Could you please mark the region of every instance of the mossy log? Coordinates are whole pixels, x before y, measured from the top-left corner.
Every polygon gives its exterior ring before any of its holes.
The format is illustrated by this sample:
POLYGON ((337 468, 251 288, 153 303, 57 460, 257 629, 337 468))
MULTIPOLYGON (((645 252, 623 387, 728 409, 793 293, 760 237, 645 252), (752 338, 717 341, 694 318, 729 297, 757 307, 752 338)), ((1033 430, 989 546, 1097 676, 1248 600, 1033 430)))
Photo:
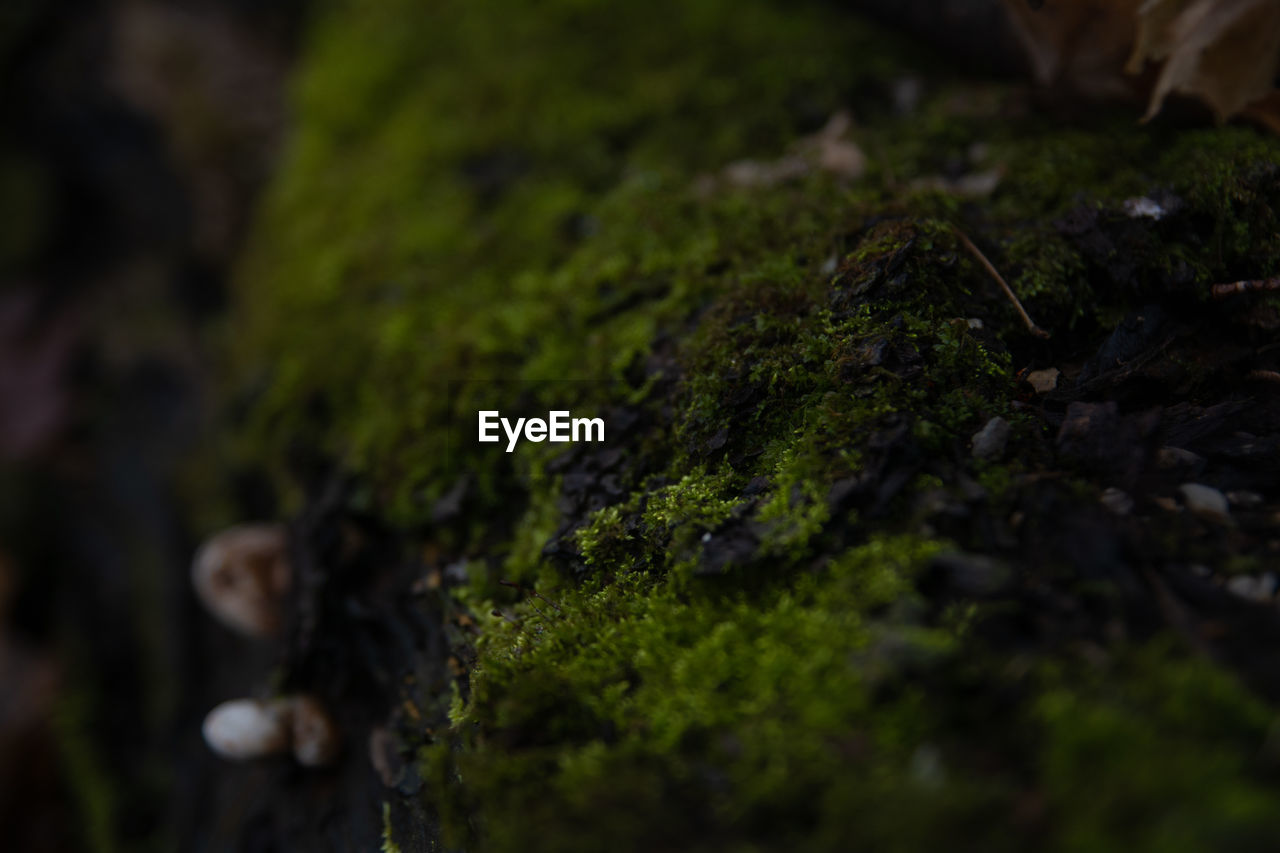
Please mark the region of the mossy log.
POLYGON ((1277 300, 1264 292, 1214 300, 1212 285, 1280 275, 1280 143, 1247 126, 1140 125, 1132 112, 1099 108, 1069 122, 1034 108, 1022 82, 955 77, 947 64, 827 3, 409 3, 327 6, 315 24, 296 91, 297 129, 241 270, 228 338, 228 407, 250 413, 227 430, 227 464, 274 471, 303 570, 283 679, 329 698, 349 732, 342 786, 324 774, 296 775, 262 807, 284 847, 309 839, 368 850, 381 827, 384 849, 566 850, 1270 849, 1278 835, 1275 642, 1280 616, 1265 590, 1280 559, 1280 409, 1275 394, 1277 300), (481 409, 569 410, 606 419, 605 444, 489 446, 458 441, 481 409), (966 241, 1000 271, 1050 338, 1031 336, 966 241), (1180 487, 1191 482, 1232 499, 1221 513, 1180 487), (331 814, 323 831, 285 812, 331 814))

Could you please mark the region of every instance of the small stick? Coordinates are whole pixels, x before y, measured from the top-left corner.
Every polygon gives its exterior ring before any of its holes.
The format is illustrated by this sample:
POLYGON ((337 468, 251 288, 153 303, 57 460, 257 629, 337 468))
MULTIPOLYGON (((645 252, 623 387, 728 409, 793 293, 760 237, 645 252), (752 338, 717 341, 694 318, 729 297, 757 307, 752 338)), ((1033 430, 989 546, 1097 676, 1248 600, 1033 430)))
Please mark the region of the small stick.
POLYGON ((1269 370, 1259 369, 1248 372, 1245 378, 1254 380, 1265 381, 1280 384, 1280 372, 1269 370))
POLYGON ((1266 279, 1244 280, 1235 282, 1214 284, 1211 290, 1213 298, 1223 299, 1235 294, 1253 291, 1276 290, 1280 289, 1280 276, 1266 279))
POLYGON ((952 227, 967 250, 974 256, 987 272, 999 285, 1012 304, 1032 335, 1047 340, 1051 335, 1041 328, 1032 320, 1011 288, 999 272, 975 244, 957 227, 952 227))

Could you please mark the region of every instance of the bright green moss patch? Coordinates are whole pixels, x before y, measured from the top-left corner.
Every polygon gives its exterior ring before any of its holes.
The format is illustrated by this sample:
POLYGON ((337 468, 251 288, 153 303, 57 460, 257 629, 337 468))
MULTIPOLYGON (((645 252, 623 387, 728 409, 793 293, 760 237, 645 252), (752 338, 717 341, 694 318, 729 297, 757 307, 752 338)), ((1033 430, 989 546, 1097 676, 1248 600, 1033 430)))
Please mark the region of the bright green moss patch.
POLYGON ((920 696, 903 696, 893 703, 898 713, 881 717, 872 713, 876 673, 896 655, 935 659, 952 647, 948 637, 925 629, 888 629, 869 622, 865 614, 900 595, 937 544, 910 539, 877 539, 846 554, 815 575, 758 597, 724 596, 630 572, 557 595, 555 611, 519 608, 520 619, 496 621, 486 629, 471 682, 472 698, 453 725, 463 741, 461 753, 442 745, 441 760, 463 779, 476 813, 478 832, 494 849, 594 849, 617 842, 631 849, 664 843, 685 846, 711 827, 743 838, 767 828, 780 839, 808 835, 804 819, 843 808, 838 802, 821 804, 822 791, 846 773, 840 743, 855 738, 847 748, 882 751, 885 765, 905 761, 921 736, 920 696), (583 820, 592 826, 575 842, 568 829, 583 820), (703 783, 712 777, 722 781, 708 790, 703 783), (505 814, 521 814, 526 820, 506 821, 505 814), (642 819, 661 812, 664 822, 642 819))

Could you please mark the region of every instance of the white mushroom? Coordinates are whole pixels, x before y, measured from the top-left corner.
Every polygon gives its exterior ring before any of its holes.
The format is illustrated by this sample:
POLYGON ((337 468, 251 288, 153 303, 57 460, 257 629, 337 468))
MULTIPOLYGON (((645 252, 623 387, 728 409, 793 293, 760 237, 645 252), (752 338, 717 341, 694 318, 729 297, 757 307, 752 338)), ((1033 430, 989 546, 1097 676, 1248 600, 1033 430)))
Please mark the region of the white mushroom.
POLYGON ((230 528, 205 541, 195 556, 192 573, 195 590, 205 607, 228 627, 250 636, 268 636, 280 630, 283 601, 291 582, 291 570, 287 553, 287 541, 284 526, 271 524, 246 524, 230 528))
POLYGON ((341 740, 336 724, 318 699, 307 694, 297 694, 266 701, 255 699, 240 699, 224 702, 213 709, 205 718, 202 731, 206 742, 215 753, 228 760, 245 761, 280 754, 291 750, 296 761, 305 767, 321 767, 332 763, 340 753, 341 740))
POLYGON ((214 708, 205 718, 202 729, 205 741, 215 753, 230 760, 243 761, 281 753, 287 750, 290 742, 289 719, 289 707, 276 701, 268 703, 255 699, 238 699, 225 702, 214 708))
POLYGON ((340 751, 340 739, 336 724, 320 702, 314 696, 300 695, 291 699, 292 718, 292 744, 294 756, 298 763, 307 767, 320 767, 332 763, 340 751))

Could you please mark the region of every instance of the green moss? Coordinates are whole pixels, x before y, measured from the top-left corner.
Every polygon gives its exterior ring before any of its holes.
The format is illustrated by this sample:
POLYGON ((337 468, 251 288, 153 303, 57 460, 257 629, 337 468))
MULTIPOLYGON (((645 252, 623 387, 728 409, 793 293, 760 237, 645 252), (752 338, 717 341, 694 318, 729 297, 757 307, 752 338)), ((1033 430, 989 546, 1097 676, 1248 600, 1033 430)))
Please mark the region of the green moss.
MULTIPOLYGON (((975 463, 966 442, 990 416, 1005 415, 1028 442, 1035 423, 1015 417, 1012 351, 1030 349, 1014 312, 957 235, 970 235, 1057 336, 1082 335, 1148 299, 1197 297, 1209 282, 1276 273, 1276 142, 1236 127, 1175 134, 1108 113, 1073 129, 1010 109, 1007 86, 960 84, 827 4, 707 3, 437 3, 427 12, 404 0, 328 7, 312 36, 298 95, 300 126, 241 273, 235 381, 254 405, 238 451, 248 463, 271 467, 300 448, 337 460, 360 480, 367 510, 383 515, 468 567, 472 582, 451 592, 450 606, 480 614, 481 637, 454 639, 473 667, 454 687, 450 731, 424 750, 422 768, 451 841, 493 849, 923 849, 972 838, 974 849, 1085 848, 1114 837, 1137 849, 1249 838, 1269 821, 1257 806, 1268 786, 1251 762, 1265 710, 1227 678, 1165 646, 1108 651, 1141 663, 1093 670, 1062 649, 1035 664, 989 650, 980 637, 1004 605, 926 599, 944 537, 913 518, 925 492, 1015 511, 1027 462, 975 463), (620 408, 638 416, 607 505, 569 509, 551 445, 523 445, 513 454, 461 450, 450 437, 482 408, 620 408), (739 158, 773 159, 853 97, 869 173, 851 184, 818 171, 774 186, 739 187, 699 180, 739 158), (863 94, 906 70, 923 77, 927 94, 916 116, 894 119, 863 94), (1005 170, 990 198, 965 201, 933 179, 961 165, 1005 170), (1126 229, 1125 198, 1168 191, 1182 206, 1159 224, 1126 229), (433 521, 432 503, 465 476, 473 486, 460 519, 433 521), (554 607, 496 582, 534 583, 554 607), (1105 798, 1088 800, 1093 774, 1109 780, 1105 798), (570 568, 542 556, 553 539, 570 568), (1197 800, 1197 779, 1218 787, 1197 800), (1125 825, 1126 810, 1152 819, 1125 825)), ((1071 482, 1066 496, 1094 502, 1094 484, 1071 482)))
POLYGON ((884 762, 905 761, 918 738, 919 695, 898 699, 895 714, 875 715, 870 690, 893 656, 935 659, 949 652, 951 640, 927 629, 890 628, 869 622, 866 614, 908 593, 911 576, 939 546, 912 538, 878 538, 835 559, 820 573, 752 598, 718 595, 709 587, 656 580, 650 574, 618 571, 611 581, 561 593, 555 618, 545 621, 526 609, 521 620, 496 622, 486 630, 471 681, 472 699, 453 722, 462 750, 441 744, 430 761, 439 782, 461 777, 480 833, 492 849, 595 849, 613 843, 632 849, 666 843, 693 846, 712 840, 706 832, 754 833, 786 816, 768 832, 779 839, 806 834, 805 817, 842 808, 836 800, 824 806, 806 801, 846 773, 847 764, 832 747, 855 725, 884 753, 884 762), (700 781, 721 777, 724 790, 707 792, 700 781), (644 818, 660 810, 671 818, 667 825, 644 818))
POLYGON ((401 847, 394 841, 391 823, 391 808, 389 802, 384 802, 382 806, 382 834, 381 849, 382 853, 401 853, 401 847))
POLYGON ((579 529, 576 534, 577 543, 586 565, 614 565, 620 562, 622 550, 633 538, 626 530, 621 505, 612 505, 597 512, 587 525, 579 529))
POLYGON ((78 817, 80 842, 94 853, 109 853, 118 849, 118 829, 116 825, 118 810, 118 795, 99 749, 92 736, 91 704, 85 694, 68 693, 59 699, 52 718, 61 764, 78 817))
POLYGON ((1280 822, 1270 805, 1274 798, 1266 783, 1269 770, 1260 757, 1275 714, 1208 662, 1170 660, 1167 649, 1155 647, 1117 659, 1104 668, 1051 673, 1034 713, 1044 732, 1038 755, 1052 821, 1060 824, 1062 849, 1184 851, 1224 848, 1262 850, 1270 846, 1280 822))

